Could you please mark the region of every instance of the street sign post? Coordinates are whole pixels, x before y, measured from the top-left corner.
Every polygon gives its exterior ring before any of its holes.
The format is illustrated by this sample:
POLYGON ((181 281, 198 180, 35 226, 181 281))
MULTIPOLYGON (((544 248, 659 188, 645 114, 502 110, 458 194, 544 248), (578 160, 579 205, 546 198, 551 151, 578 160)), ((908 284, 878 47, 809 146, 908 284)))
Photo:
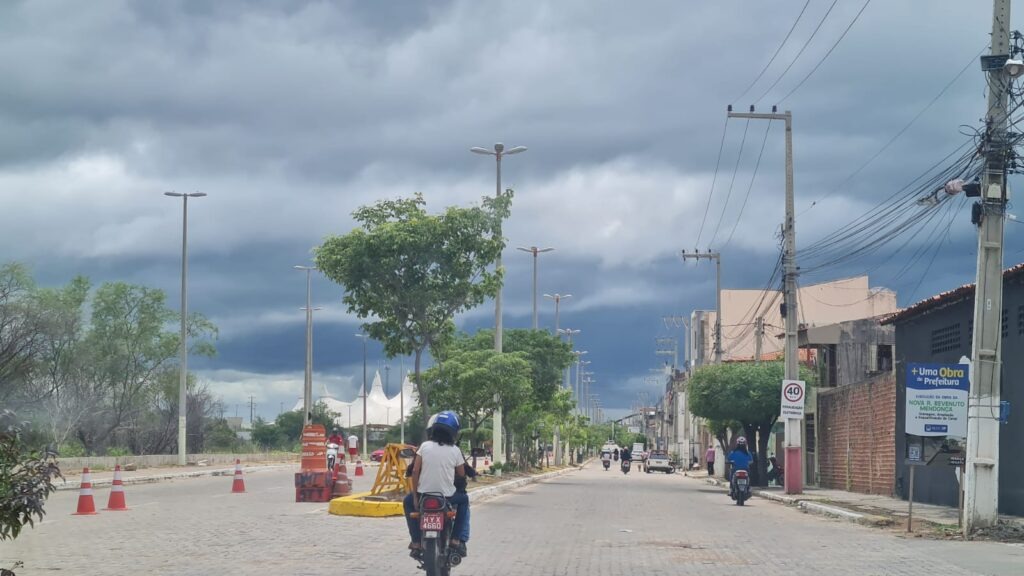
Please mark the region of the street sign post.
POLYGON ((796 380, 782 380, 781 406, 780 419, 800 419, 804 418, 806 385, 804 381, 796 380))

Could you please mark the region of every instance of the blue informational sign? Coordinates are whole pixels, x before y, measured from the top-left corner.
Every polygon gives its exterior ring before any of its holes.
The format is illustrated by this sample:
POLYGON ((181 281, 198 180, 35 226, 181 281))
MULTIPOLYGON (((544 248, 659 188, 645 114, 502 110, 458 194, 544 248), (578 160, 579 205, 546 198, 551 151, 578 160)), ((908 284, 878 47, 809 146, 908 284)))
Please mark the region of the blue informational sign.
POLYGON ((967 410, 970 387, 969 373, 970 367, 966 364, 938 364, 908 363, 906 375, 906 410, 905 433, 921 436, 947 436, 957 438, 965 438, 967 434, 967 410))

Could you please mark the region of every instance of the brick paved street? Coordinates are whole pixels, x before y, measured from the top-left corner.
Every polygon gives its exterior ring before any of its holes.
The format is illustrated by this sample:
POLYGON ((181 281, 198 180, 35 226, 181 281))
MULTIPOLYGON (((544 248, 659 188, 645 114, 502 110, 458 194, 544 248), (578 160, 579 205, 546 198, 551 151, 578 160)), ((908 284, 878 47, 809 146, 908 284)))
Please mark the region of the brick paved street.
MULTIPOLYGON (((756 574, 912 575, 1019 574, 1024 562, 1024 548, 1002 544, 927 541, 903 538, 896 533, 807 515, 757 498, 741 509, 717 489, 678 475, 606 472, 593 464, 586 469, 475 506, 470 556, 453 574, 483 575, 756 574)), ((417 574, 415 563, 404 554, 407 538, 402 519, 361 519, 326 515, 326 504, 294 504, 289 471, 269 470, 246 476, 248 494, 230 495, 230 477, 198 478, 128 488, 129 512, 104 512, 94 517, 71 516, 78 493, 59 492, 48 502, 49 518, 15 542, 0 544, 2 563, 19 558, 27 563, 18 576, 61 573, 118 575, 157 574, 180 575, 291 574, 300 575, 365 574, 417 574)), ((106 505, 106 490, 97 490, 97 507, 106 505)))

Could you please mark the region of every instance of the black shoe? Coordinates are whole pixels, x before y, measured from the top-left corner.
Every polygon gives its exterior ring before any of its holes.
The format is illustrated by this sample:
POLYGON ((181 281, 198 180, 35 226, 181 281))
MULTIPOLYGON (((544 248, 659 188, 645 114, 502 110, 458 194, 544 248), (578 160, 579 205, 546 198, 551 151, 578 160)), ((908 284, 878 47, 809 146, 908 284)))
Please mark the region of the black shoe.
POLYGON ((458 543, 453 542, 450 545, 460 556, 464 558, 468 556, 468 552, 466 543, 461 541, 456 542, 458 543))

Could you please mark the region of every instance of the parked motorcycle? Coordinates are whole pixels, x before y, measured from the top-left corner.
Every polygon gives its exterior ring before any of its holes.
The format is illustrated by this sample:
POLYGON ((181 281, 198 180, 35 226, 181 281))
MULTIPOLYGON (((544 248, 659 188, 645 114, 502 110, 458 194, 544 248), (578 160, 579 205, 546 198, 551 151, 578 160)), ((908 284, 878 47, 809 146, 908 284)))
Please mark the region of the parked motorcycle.
POLYGON ((420 523, 422 551, 413 556, 420 564, 419 568, 425 571, 427 576, 449 576, 451 568, 460 564, 463 558, 457 551, 449 546, 456 516, 456 511, 442 494, 425 494, 420 497, 418 511, 414 513, 420 523))
POLYGON ((327 468, 329 471, 333 471, 337 460, 338 453, 340 448, 338 444, 334 443, 329 443, 327 446, 327 468))
POLYGON ((745 501, 751 497, 750 480, 748 470, 738 470, 733 473, 732 486, 730 495, 738 506, 743 506, 745 501))
POLYGON ((629 460, 622 460, 621 469, 621 470, 623 474, 627 474, 630 470, 631 466, 631 461, 629 460))

